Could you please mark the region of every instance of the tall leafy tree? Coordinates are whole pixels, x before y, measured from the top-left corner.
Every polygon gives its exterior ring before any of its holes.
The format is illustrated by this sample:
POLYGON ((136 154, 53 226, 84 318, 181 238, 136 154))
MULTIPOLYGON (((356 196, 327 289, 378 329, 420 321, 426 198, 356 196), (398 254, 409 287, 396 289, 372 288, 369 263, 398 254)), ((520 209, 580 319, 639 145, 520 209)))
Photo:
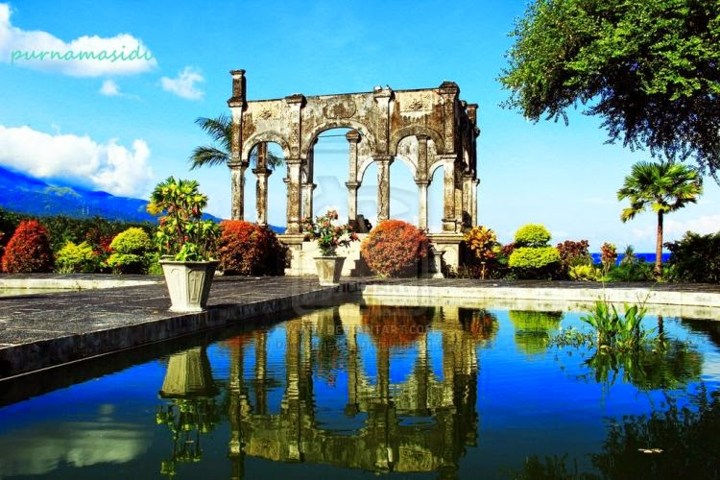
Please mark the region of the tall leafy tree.
POLYGON ((702 169, 706 168, 717 178, 716 171, 720 166, 720 0, 533 0, 511 34, 515 41, 507 55, 509 65, 501 74, 500 81, 512 94, 503 106, 519 109, 527 118, 537 121, 542 117, 567 120, 566 110, 579 104, 588 106, 586 114, 600 116, 612 142, 620 140, 630 148, 648 148, 651 154, 673 160, 693 158, 702 169))
MULTIPOLYGON (((191 166, 191 170, 203 166, 211 166, 227 164, 231 160, 232 122, 229 116, 221 115, 215 118, 198 117, 194 122, 213 139, 212 145, 199 146, 195 148, 190 158, 191 166)), ((268 151, 267 154, 267 165, 272 168, 282 165, 283 159, 268 151)), ((257 148, 255 148, 251 154, 250 160, 253 164, 257 162, 257 148)))
POLYGON ((663 223, 664 215, 675 211, 691 203, 696 203, 697 199, 702 193, 702 179, 697 170, 678 163, 664 162, 659 163, 639 162, 632 166, 631 174, 625 177, 624 183, 617 193, 618 200, 629 199, 630 205, 621 212, 621 220, 625 222, 632 219, 639 213, 645 211, 648 207, 657 214, 657 229, 655 274, 660 276, 662 267, 663 223))

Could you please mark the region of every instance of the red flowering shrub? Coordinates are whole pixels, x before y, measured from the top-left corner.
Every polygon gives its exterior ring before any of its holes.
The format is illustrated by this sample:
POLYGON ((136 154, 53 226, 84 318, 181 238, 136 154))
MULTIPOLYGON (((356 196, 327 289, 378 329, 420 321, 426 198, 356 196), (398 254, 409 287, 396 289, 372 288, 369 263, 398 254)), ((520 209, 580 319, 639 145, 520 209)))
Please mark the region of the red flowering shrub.
POLYGON ((425 234, 418 228, 406 222, 399 220, 385 220, 376 226, 369 234, 361 244, 361 253, 364 260, 373 272, 383 277, 400 275, 417 266, 418 262, 428 255, 429 242, 425 234))
POLYGON ((7 245, 2 260, 3 271, 10 273, 52 272, 53 268, 53 258, 47 231, 37 220, 25 220, 20 223, 7 245))
POLYGON ((592 265, 592 258, 589 252, 589 242, 586 240, 575 241, 569 240, 564 241, 566 242, 558 243, 556 247, 560 256, 560 275, 563 277, 568 277, 571 268, 580 265, 592 265))
POLYGON ((245 221, 235 220, 228 220, 220 223, 221 233, 218 245, 218 258, 220 262, 220 268, 227 274, 260 276, 261 275, 282 275, 284 271, 287 248, 277 238, 274 232, 267 227, 245 221))

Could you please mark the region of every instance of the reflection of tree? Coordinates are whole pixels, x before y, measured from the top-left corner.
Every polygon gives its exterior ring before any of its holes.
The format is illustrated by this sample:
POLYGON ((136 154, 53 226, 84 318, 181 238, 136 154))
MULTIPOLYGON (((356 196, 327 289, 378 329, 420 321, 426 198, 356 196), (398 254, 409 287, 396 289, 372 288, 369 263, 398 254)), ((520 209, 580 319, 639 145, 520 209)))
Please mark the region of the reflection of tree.
POLYGON ((475 340, 489 342, 495 338, 499 329, 499 326, 496 315, 484 309, 473 309, 459 308, 458 312, 461 325, 463 330, 469 333, 475 340))
POLYGON ((662 389, 673 389, 678 388, 699 377, 702 369, 702 357, 700 353, 690 347, 685 343, 674 340, 661 343, 656 342, 643 344, 634 349, 615 351, 607 349, 599 349, 584 363, 591 368, 596 382, 612 386, 622 370, 624 381, 628 382, 643 390, 662 389))
POLYGON ((200 434, 210 433, 219 421, 220 414, 215 402, 216 389, 205 348, 198 347, 170 356, 165 377, 160 394, 161 398, 169 399, 170 403, 160 407, 156 415, 156 422, 167 426, 172 435, 173 449, 171 457, 161 463, 161 473, 171 478, 175 476, 177 462, 198 462, 203 454, 200 443, 200 434))
POLYGON ((518 348, 527 354, 531 355, 545 352, 550 345, 551 333, 558 329, 563 317, 563 312, 548 312, 512 310, 508 312, 509 318, 515 328, 515 341, 518 348))
POLYGON ((365 328, 369 331, 377 346, 382 347, 403 347, 411 345, 417 341, 423 333, 425 333, 433 316, 433 307, 413 307, 369 305, 361 308, 361 321, 365 328))
POLYGON ((716 391, 709 396, 705 388, 701 388, 697 395, 691 396, 689 405, 682 407, 674 400, 669 397, 667 409, 654 411, 649 415, 625 417, 622 422, 610 424, 602 452, 591 456, 593 465, 601 474, 583 472, 567 467, 567 457, 553 457, 542 460, 537 457, 530 457, 521 472, 514 478, 525 479, 673 479, 687 478, 695 480, 716 479, 720 476, 720 434, 720 392, 716 391))

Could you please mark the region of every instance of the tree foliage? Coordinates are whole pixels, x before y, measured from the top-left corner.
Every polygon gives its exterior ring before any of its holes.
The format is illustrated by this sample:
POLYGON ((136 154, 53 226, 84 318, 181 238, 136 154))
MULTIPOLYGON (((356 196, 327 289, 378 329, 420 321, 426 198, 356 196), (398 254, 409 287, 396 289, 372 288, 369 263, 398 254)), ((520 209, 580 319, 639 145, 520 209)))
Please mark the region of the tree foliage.
POLYGON ((720 93, 720 1, 694 0, 534 0, 511 34, 516 41, 507 54, 509 64, 500 77, 502 84, 513 93, 503 106, 519 109, 527 118, 537 121, 542 117, 567 120, 566 110, 579 104, 588 105, 587 114, 601 117, 611 142, 619 140, 631 148, 648 148, 653 155, 663 154, 669 159, 694 158, 700 167, 709 169, 713 174, 720 165, 720 103, 717 98, 720 93))
POLYGON ((52 272, 54 262, 47 231, 44 226, 34 219, 21 221, 7 245, 2 260, 3 271, 10 273, 25 273, 52 272))
POLYGON ((662 260, 663 218, 665 214, 676 211, 691 203, 695 203, 703 191, 701 178, 696 170, 680 164, 665 162, 658 163, 638 162, 632 166, 631 174, 625 177, 623 187, 618 190, 617 195, 618 200, 629 199, 630 205, 621 212, 621 220, 625 222, 633 218, 639 213, 649 208, 657 214, 656 263, 656 274, 660 275, 662 260))
MULTIPOLYGON (((199 117, 194 122, 213 139, 212 145, 197 146, 190 157, 191 169, 207 166, 224 165, 228 163, 231 159, 232 129, 232 122, 231 118, 225 115, 220 115, 215 118, 199 117)), ((266 160, 268 167, 273 168, 283 164, 283 159, 268 150, 266 160)), ((254 164, 257 162, 258 148, 252 150, 250 161, 254 164)))

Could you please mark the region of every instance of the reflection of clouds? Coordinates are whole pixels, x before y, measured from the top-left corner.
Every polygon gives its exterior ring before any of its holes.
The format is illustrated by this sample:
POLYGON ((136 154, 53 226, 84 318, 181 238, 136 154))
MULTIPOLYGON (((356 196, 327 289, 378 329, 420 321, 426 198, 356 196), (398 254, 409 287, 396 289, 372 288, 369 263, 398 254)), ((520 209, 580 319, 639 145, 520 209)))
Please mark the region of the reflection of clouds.
POLYGON ((49 473, 62 464, 68 464, 75 467, 84 467, 102 463, 124 463, 130 461, 147 450, 150 445, 150 432, 141 425, 113 421, 110 417, 113 412, 112 406, 101 406, 97 421, 83 422, 52 422, 34 424, 29 428, 16 431, 12 431, 0 438, 0 451, 4 457, 0 464, 0 479, 17 475, 37 475, 49 473))

